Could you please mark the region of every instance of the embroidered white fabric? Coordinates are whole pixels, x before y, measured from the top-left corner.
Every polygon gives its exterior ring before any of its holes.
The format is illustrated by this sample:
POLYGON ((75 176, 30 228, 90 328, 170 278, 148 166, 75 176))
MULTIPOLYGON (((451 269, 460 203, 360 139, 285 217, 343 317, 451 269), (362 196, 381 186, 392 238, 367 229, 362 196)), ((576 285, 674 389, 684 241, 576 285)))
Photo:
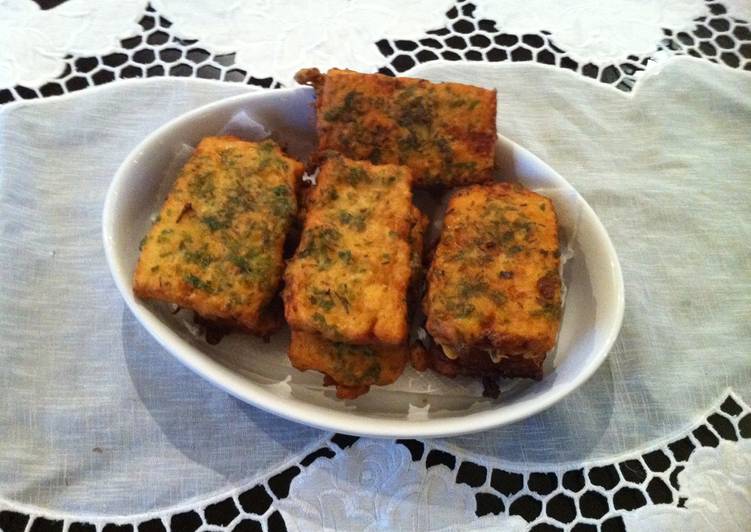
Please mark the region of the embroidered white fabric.
POLYGON ((640 55, 654 52, 663 36, 662 28, 668 28, 676 32, 690 30, 695 26, 694 20, 707 12, 704 0, 662 0, 658 2, 579 0, 552 9, 548 0, 516 0, 501 2, 490 0, 473 0, 478 9, 478 16, 496 21, 501 28, 510 33, 532 33, 542 29, 550 32, 552 41, 568 51, 575 59, 600 64, 624 59, 630 55, 640 55))
MULTIPOLYGON (((266 0, 225 2, 154 0, 156 28, 146 28, 147 1, 71 0, 44 12, 31 0, 0 0, 0 89, 17 85, 36 88, 59 76, 60 92, 68 92, 79 77, 88 85, 123 75, 123 68, 164 69, 188 56, 194 38, 212 54, 232 54, 232 62, 211 58, 226 80, 236 68, 286 84, 299 66, 406 69, 410 64, 452 54, 467 59, 536 59, 587 75, 587 63, 602 67, 590 76, 625 90, 637 88, 630 96, 559 70, 533 65, 432 65, 415 68, 413 74, 498 87, 501 131, 542 157, 572 182, 601 216, 619 250, 627 288, 627 310, 623 332, 606 365, 581 390, 547 412, 510 427, 426 445, 488 468, 484 484, 469 489, 454 470, 430 463, 429 449, 417 460, 400 444, 362 440, 330 459, 317 459, 293 480, 289 498, 277 494, 269 479, 325 444, 329 435, 275 418, 236 401, 183 368, 153 342, 123 307, 106 269, 99 240, 99 212, 109 176, 136 142, 166 120, 206 102, 248 90, 247 86, 176 80, 122 83, 67 98, 0 109, 0 529, 4 526, 3 508, 73 522, 135 522, 155 517, 169 526, 171 513, 207 507, 229 497, 241 510, 227 529, 255 515, 245 508, 241 492, 256 484, 268 485, 275 499, 262 518, 280 510, 290 530, 315 528, 524 529, 529 523, 562 525, 551 517, 569 498, 576 501, 580 522, 596 524, 619 515, 614 490, 586 484, 607 501, 601 518, 587 518, 578 505, 583 497, 562 486, 542 498, 545 510, 536 518, 514 509, 531 490, 532 472, 552 472, 564 487, 566 470, 627 460, 650 466, 641 454, 654 447, 671 457, 670 442, 687 435, 692 446, 701 446, 694 424, 730 385, 747 403, 751 395, 751 281, 748 249, 751 160, 746 136, 751 124, 750 76, 697 61, 669 59, 683 52, 749 70, 740 46, 748 47, 751 4, 744 0, 679 0, 560 3, 474 0, 475 14, 467 16, 469 2, 457 1, 458 17, 446 14, 455 2, 350 2, 334 0, 288 4, 266 0), (524 488, 511 496, 500 490, 488 471, 496 467, 521 474, 524 488), (96 72, 71 68, 77 57, 114 53, 125 55, 121 67, 99 59, 96 72), (145 48, 123 50, 121 39, 142 35, 145 48), (481 497, 490 497, 493 516, 478 517, 481 497), (540 52, 529 37, 525 32, 546 43, 540 52), (168 42, 156 36, 170 25, 168 42), (425 32, 446 26, 452 30, 429 35, 425 32)), ((621 513, 626 526, 634 530, 751 529, 751 450, 747 441, 723 441, 715 448, 699 448, 681 465, 648 477, 668 485, 672 503, 621 513)), ((748 406, 740 415, 751 432, 748 406)), ((204 529, 212 523, 202 511, 204 529)))
POLYGON ((66 98, 0 109, 0 235, 0 331, 3 366, 0 377, 0 494, 7 498, 78 512, 128 513, 166 506, 225 487, 254 476, 322 437, 321 432, 284 421, 235 400, 198 377, 165 354, 125 308, 112 281, 102 252, 100 215, 109 180, 124 157, 144 136, 169 119, 208 102, 250 90, 242 85, 165 79, 141 83, 123 82, 66 98))
POLYGON ((175 24, 175 31, 185 38, 197 39, 218 53, 236 52, 236 65, 256 71, 259 76, 271 76, 284 83, 289 83, 302 62, 323 69, 346 66, 361 71, 377 70, 384 60, 374 43, 383 38, 416 38, 445 21, 445 13, 454 2, 447 0, 381 0, 377 2, 351 2, 347 0, 305 0, 301 2, 281 2, 270 0, 257 0, 218 5, 201 0, 154 0, 154 7, 175 24), (250 34, 245 40, 236 38, 246 32, 250 34))
POLYGON ((527 522, 519 516, 494 515, 477 518, 475 493, 469 486, 456 484, 455 475, 446 467, 434 467, 426 470, 424 463, 414 461, 406 447, 382 440, 360 440, 350 449, 319 465, 303 476, 293 480, 290 496, 280 501, 279 507, 291 532, 314 530, 429 530, 433 531, 494 530, 521 532, 527 529, 527 522))
MULTIPOLYGON (((647 453, 667 448, 672 442, 644 449, 643 454, 631 452, 601 462, 593 461, 576 464, 575 468, 526 464, 474 455, 446 446, 426 444, 422 458, 416 458, 404 447, 381 441, 359 440, 353 447, 314 467, 292 481, 289 497, 280 501, 278 506, 290 530, 464 530, 528 530, 531 526, 545 524, 567 530, 578 524, 596 525, 621 515, 628 530, 664 532, 687 530, 715 530, 725 532, 745 532, 751 524, 751 440, 723 441, 716 447, 699 447, 689 459, 653 471, 647 453), (431 464, 430 453, 443 451, 475 464, 488 464, 520 479, 517 490, 507 489, 509 483, 501 483, 495 469, 470 487, 462 476, 462 468, 431 464), (619 512, 619 495, 632 489, 633 497, 655 502, 655 481, 673 485, 676 499, 672 505, 665 500, 658 504, 644 506, 631 512, 619 512), (477 496, 498 496, 500 512, 477 517, 477 496), (616 463, 621 471, 608 487, 592 476, 592 471, 616 463), (524 511, 516 510, 523 499, 541 501, 537 517, 523 519, 524 511), (602 496, 605 506, 596 518, 591 504, 583 499, 602 496), (588 471, 581 483, 576 485, 568 480, 577 467, 588 471), (550 486, 544 491, 532 480, 535 475, 547 477, 550 486), (626 471, 643 471, 644 478, 640 483, 626 471), (577 510, 563 517, 566 503, 577 510), (685 506, 676 503, 679 497, 685 501, 685 506)), ((719 404, 701 417, 709 417, 719 404)))
POLYGON ((698 450, 678 477, 687 500, 685 509, 676 508, 671 506, 647 506, 624 515, 624 520, 629 529, 647 532, 678 532, 690 530, 746 531, 751 523, 751 441, 745 440, 737 444, 724 442, 714 449, 705 448, 698 450))
POLYGON ((723 2, 727 7, 730 13, 737 18, 747 20, 751 20, 751 3, 746 0, 723 0, 723 2))
POLYGON ((17 85, 38 86, 62 73, 65 65, 64 59, 68 54, 89 55, 106 53, 117 48, 121 39, 137 34, 142 29, 137 23, 145 7, 142 2, 71 0, 51 10, 42 11, 32 0, 0 0, 0 87, 17 85))
MULTIPOLYGON (((276 472, 275 464, 298 460, 327 437, 318 431, 280 420, 236 401, 180 366, 149 337, 124 307, 109 276, 100 244, 100 212, 106 186, 121 160, 140 139, 168 119, 207 102, 248 90, 246 86, 187 80, 163 79, 117 83, 68 97, 6 106, 0 110, 0 315, 0 495, 7 506, 22 502, 50 511, 121 516, 203 501, 276 472)), ((475 83, 499 89, 499 129, 558 169, 584 196, 603 220, 619 253, 625 277, 627 309, 622 333, 606 364, 585 386, 549 411, 509 427, 433 443, 461 460, 524 471, 564 471, 592 461, 604 463, 683 436, 730 385, 747 404, 751 395, 749 312, 751 305, 748 247, 751 161, 746 133, 751 122, 751 75, 688 58, 676 58, 643 80, 631 96, 566 72, 536 65, 428 65, 415 70, 414 75, 475 83)), ((353 520, 373 510, 373 529, 393 525, 384 515, 404 499, 409 522, 464 529, 472 510, 465 487, 453 485, 454 515, 435 509, 446 502, 440 464, 419 477, 400 445, 362 441, 332 461, 319 459, 294 479, 291 497, 276 502, 289 523, 330 509, 317 487, 365 486, 375 471, 363 469, 363 457, 373 452, 372 465, 383 464, 383 482, 405 489, 380 499, 388 510, 351 506, 353 520)), ((723 476, 721 467, 746 467, 748 444, 730 443, 689 458, 699 471, 715 470, 713 487, 726 500, 744 501, 750 490, 748 475, 723 476)), ((687 468, 681 475, 689 497, 685 510, 706 517, 714 502, 702 489, 700 475, 687 468)), ((488 525, 516 527, 517 520, 507 515, 513 501, 504 498, 506 511, 488 525)), ((665 518, 646 509, 628 518, 645 522, 665 518)), ((325 515, 321 521, 346 530, 348 521, 325 515)))
POLYGON ((302 66, 343 67, 365 70, 384 68, 400 73, 417 63, 439 59, 534 61, 561 66, 629 91, 641 72, 666 55, 687 54, 739 68, 750 68, 749 52, 738 49, 751 41, 748 27, 751 11, 746 0, 658 0, 644 3, 631 0, 560 2, 514 0, 507 2, 456 0, 384 0, 377 2, 337 0, 309 0, 294 3, 257 0, 218 3, 205 0, 98 0, 70 0, 49 10, 41 10, 33 0, 0 0, 0 89, 8 88, 15 99, 66 92, 124 77, 168 74, 256 82, 267 76, 271 83, 290 84, 295 71, 302 66), (77 58, 92 60, 94 66, 77 67, 77 58), (137 44, 123 45, 123 39, 137 40, 137 44))

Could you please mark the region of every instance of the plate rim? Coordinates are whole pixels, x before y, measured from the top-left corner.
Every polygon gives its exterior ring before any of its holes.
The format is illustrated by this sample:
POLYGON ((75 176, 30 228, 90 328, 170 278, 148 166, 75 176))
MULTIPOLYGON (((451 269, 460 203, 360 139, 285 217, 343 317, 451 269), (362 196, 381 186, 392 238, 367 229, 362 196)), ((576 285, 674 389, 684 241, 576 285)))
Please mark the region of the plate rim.
POLYGON ((382 438, 420 438, 443 437, 474 433, 513 423, 543 411, 564 398, 588 380, 606 359, 619 333, 623 319, 625 303, 623 276, 617 254, 608 233, 593 209, 567 180, 533 153, 499 133, 495 144, 523 154, 555 178, 559 183, 574 192, 579 206, 592 221, 594 228, 605 245, 604 253, 610 258, 609 280, 615 290, 616 302, 615 317, 600 350, 583 370, 569 381, 546 392, 529 404, 513 405, 518 408, 503 408, 503 404, 480 412, 422 420, 378 418, 347 411, 337 411, 325 406, 308 403, 302 399, 280 396, 227 367, 203 351, 191 345, 133 296, 130 276, 115 247, 115 207, 123 191, 125 179, 145 150, 166 133, 207 113, 273 95, 281 97, 303 93, 309 97, 312 89, 306 87, 254 91, 218 100, 182 114, 165 123, 145 137, 125 158, 118 168, 108 187, 102 212, 102 235, 107 263, 118 290, 132 314, 158 343, 185 366, 224 391, 244 402, 289 420, 320 429, 360 436, 382 438))

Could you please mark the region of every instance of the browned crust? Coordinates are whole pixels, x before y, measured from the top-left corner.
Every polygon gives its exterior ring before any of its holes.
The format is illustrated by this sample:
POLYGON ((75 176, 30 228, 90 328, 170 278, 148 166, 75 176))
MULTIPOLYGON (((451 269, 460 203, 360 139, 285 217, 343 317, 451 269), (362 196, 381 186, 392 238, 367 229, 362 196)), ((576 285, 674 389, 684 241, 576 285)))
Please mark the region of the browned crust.
MULTIPOLYGON (((461 352, 465 353, 472 349, 495 349, 508 354, 544 354, 554 347, 558 326, 557 322, 545 335, 532 337, 497 328, 493 322, 488 322, 483 329, 469 339, 460 332, 458 320, 446 320, 434 316, 427 295, 423 303, 427 318, 426 329, 441 345, 454 346, 461 352)), ((543 202, 549 210, 547 215, 552 217, 552 225, 557 228, 557 218, 551 201, 547 198, 519 186, 506 183, 492 183, 494 184, 473 185, 459 189, 450 198, 446 214, 444 230, 452 221, 458 201, 464 197, 479 194, 501 198, 522 194, 529 197, 531 201, 543 202)), ((551 252, 554 258, 549 258, 554 268, 538 280, 536 286, 536 298, 539 304, 560 302, 561 281, 558 274, 559 262, 559 244, 556 236, 555 247, 551 252)), ((435 290, 445 289, 442 278, 437 270, 438 258, 435 255, 428 273, 428 285, 435 290)), ((446 249, 440 242, 436 254, 445 253, 446 249)), ((468 242, 458 242, 453 245, 459 247, 472 245, 468 242)), ((522 257, 519 261, 536 260, 522 257)), ((494 249, 488 249, 488 253, 492 253, 494 249)))
POLYGON ((455 327, 438 320, 429 320, 426 324, 431 335, 436 339, 441 339, 441 345, 452 346, 461 355, 468 354, 475 350, 496 350, 508 355, 522 356, 527 355, 532 356, 543 355, 554 347, 555 337, 551 340, 549 336, 541 337, 529 337, 517 334, 500 332, 489 329, 484 330, 474 338, 471 344, 452 343, 451 339, 460 337, 455 327))
POLYGON ((211 345, 216 345, 227 335, 233 332, 240 332, 255 335, 267 340, 284 325, 283 309, 280 297, 277 295, 267 307, 262 310, 255 327, 251 330, 235 320, 227 319, 207 319, 194 311, 194 323, 203 328, 203 334, 207 342, 211 345))
POLYGON ((542 377, 542 367, 546 354, 555 346, 560 320, 560 302, 559 247, 555 211, 549 199, 507 182, 484 185, 473 185, 456 191, 449 200, 443 232, 427 277, 428 291, 422 303, 427 317, 426 329, 438 345, 431 354, 432 365, 437 371, 449 375, 461 374, 492 375, 538 379, 542 377), (439 346, 449 347, 455 359, 447 358, 439 346), (501 354, 501 361, 494 363, 487 351, 501 354))
MULTIPOLYGON (((301 371, 312 370, 321 372, 324 376, 324 385, 336 385, 336 396, 341 399, 354 399, 368 392, 371 385, 387 385, 398 379, 412 353, 405 345, 391 346, 380 345, 367 347, 339 346, 350 352, 336 356, 336 344, 312 333, 293 330, 289 351, 289 357, 293 367, 301 371), (374 367, 375 361, 381 369, 377 378, 371 373, 368 377, 363 376, 374 367), (373 354, 365 356, 363 349, 371 349, 373 354), (342 371, 344 367, 348 368, 347 372, 342 371)), ((429 220, 420 210, 413 206, 410 220, 412 227, 409 233, 409 242, 412 252, 411 291, 415 291, 422 274, 422 259, 423 237, 429 220)))
POLYGON ((416 186, 445 187, 484 182, 492 179, 495 155, 497 102, 496 91, 458 83, 433 83, 421 79, 358 73, 350 70, 330 69, 325 76, 316 69, 303 69, 297 74, 298 81, 312 85, 316 89, 317 128, 320 150, 335 150, 351 158, 369 160, 375 163, 405 164, 412 169, 416 186), (413 125, 399 117, 413 113, 414 99, 405 104, 395 103, 408 91, 414 91, 426 100, 421 109, 430 108, 432 117, 427 135, 424 122, 413 125), (357 108, 357 119, 349 119, 333 122, 327 119, 332 111, 342 107, 343 92, 354 92, 367 98, 357 108), (457 102, 467 102, 467 107, 463 108, 457 102))
POLYGON ((296 73, 294 77, 295 81, 300 84, 312 86, 315 90, 317 96, 320 96, 320 93, 324 85, 326 76, 320 72, 318 68, 303 68, 296 73))
POLYGON ((214 304, 201 299, 194 298, 191 294, 178 294, 173 291, 152 287, 134 284, 134 294, 141 299, 149 299, 168 302, 184 308, 193 310, 203 318, 216 323, 220 326, 237 330, 261 337, 267 337, 280 329, 283 324, 283 315, 278 312, 268 312, 264 309, 251 315, 241 316, 229 312, 217 311, 214 304))
POLYGON ((370 388, 370 385, 351 386, 339 384, 328 375, 324 375, 324 386, 335 386, 336 396, 338 399, 347 400, 353 400, 369 392, 370 388))
MULTIPOLYGON (((199 157, 214 158, 219 150, 229 146, 236 148, 248 149, 257 145, 232 136, 206 137, 200 143, 178 177, 160 212, 161 225, 158 221, 151 229, 134 272, 133 281, 134 294, 139 298, 165 301, 194 311, 204 318, 260 336, 267 336, 282 325, 277 315, 263 312, 274 296, 275 289, 261 293, 253 305, 231 306, 226 303, 221 292, 206 294, 179 278, 169 278, 150 273, 155 266, 165 266, 154 259, 153 251, 147 251, 160 228, 174 229, 184 226, 182 230, 197 231, 200 225, 196 220, 198 215, 196 202, 191 200, 186 191, 193 176, 195 162, 199 157), (172 216, 165 214, 171 208, 172 216)), ((284 154, 278 146, 274 145, 275 152, 290 166, 285 176, 294 193, 298 179, 302 172, 302 164, 284 154)), ((280 259, 272 266, 271 277, 275 279, 277 288, 283 271, 282 250, 283 238, 273 242, 269 252, 271 256, 280 259)), ((198 238, 197 234, 190 233, 198 238)), ((205 236, 207 244, 209 239, 205 236)))
POLYGON ((352 161, 340 156, 327 158, 322 166, 316 186, 311 188, 300 244, 285 273, 285 287, 282 294, 287 321, 293 329, 320 334, 330 340, 362 345, 399 345, 406 341, 408 330, 407 321, 406 294, 410 279, 409 233, 413 225, 411 213, 406 215, 396 207, 404 203, 409 206, 411 176, 407 168, 394 165, 373 165, 365 161, 352 161), (330 210, 337 200, 328 200, 329 192, 335 191, 337 196, 354 193, 364 198, 366 185, 346 186, 340 182, 342 173, 353 169, 369 171, 382 180, 387 176, 399 176, 396 185, 388 185, 391 196, 378 194, 382 199, 369 206, 374 209, 361 233, 334 217, 330 210), (324 309, 310 300, 310 290, 315 289, 336 296, 334 277, 338 285, 350 281, 351 266, 343 264, 340 252, 351 253, 350 259, 363 266, 371 284, 362 281, 347 286, 357 300, 355 306, 340 305, 341 299, 332 299, 332 308, 324 309), (315 245, 317 236, 326 232, 338 234, 335 241, 325 244, 327 259, 333 264, 322 271, 319 266, 322 260, 305 254, 306 247, 315 245), (388 251, 391 261, 383 265, 376 260, 375 251, 388 251), (370 293, 378 293, 383 306, 375 306, 368 298, 370 293), (388 248, 379 249, 380 242, 388 248))
POLYGON ((402 373, 409 357, 406 346, 355 346, 332 342, 316 334, 293 330, 288 353, 292 366, 301 371, 312 370, 318 371, 326 375, 328 380, 340 386, 359 388, 375 385, 383 386, 395 382, 402 373))

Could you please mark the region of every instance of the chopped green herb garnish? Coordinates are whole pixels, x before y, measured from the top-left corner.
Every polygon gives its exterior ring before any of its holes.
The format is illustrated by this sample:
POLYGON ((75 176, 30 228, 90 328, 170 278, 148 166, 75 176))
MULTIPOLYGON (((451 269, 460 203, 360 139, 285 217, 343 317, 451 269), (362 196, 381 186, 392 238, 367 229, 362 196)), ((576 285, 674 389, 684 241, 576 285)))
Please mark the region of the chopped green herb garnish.
POLYGON ((283 185, 279 185, 271 189, 272 197, 272 212, 277 216, 287 216, 291 214, 294 209, 291 192, 287 186, 283 185))
POLYGON ((335 305, 330 289, 324 290, 316 288, 311 288, 310 293, 309 300, 311 304, 316 305, 323 309, 324 311, 328 311, 332 309, 335 305))
POLYGON ((548 319, 555 320, 560 319, 562 312, 562 306, 552 303, 545 303, 538 309, 529 313, 534 317, 544 317, 548 319))
POLYGON ((456 162, 451 164, 451 170, 457 172, 472 172, 476 170, 476 163, 473 161, 469 161, 467 162, 456 162))
POLYGON ((259 148, 262 152, 267 153, 269 153, 274 150, 275 146, 275 142, 268 140, 267 140, 260 143, 259 148))
POLYGON ((221 165, 227 168, 232 168, 236 166, 241 156, 236 150, 232 149, 227 149, 219 151, 221 165))
POLYGON ((361 93, 354 91, 350 91, 345 97, 343 103, 338 107, 328 110, 324 115, 324 119, 329 122, 342 121, 352 121, 359 112, 357 108, 358 99, 361 97, 361 93))
POLYGON ((311 257, 317 261, 319 269, 326 269, 331 266, 332 261, 331 254, 335 249, 336 244, 341 237, 341 233, 332 227, 320 227, 311 230, 308 234, 303 246, 297 255, 301 258, 311 257))
POLYGON ((404 97, 409 95, 407 90, 400 95, 399 99, 401 100, 400 113, 396 120, 401 127, 410 128, 417 126, 423 126, 428 127, 432 124, 434 115, 433 102, 427 98, 420 96, 410 98, 404 97))
POLYGON ((252 272, 250 265, 248 261, 245 257, 238 255, 232 254, 228 256, 229 261, 244 273, 248 274, 252 272))
POLYGON ((183 233, 183 238, 179 244, 179 248, 181 251, 187 249, 187 248, 191 243, 192 245, 193 240, 191 235, 187 233, 183 233))
POLYGON ((213 257, 204 249, 200 250, 194 250, 192 251, 188 250, 183 252, 183 255, 186 261, 190 263, 195 264, 203 268, 207 268, 215 259, 215 257, 213 257))
POLYGON ((209 215, 201 218, 201 222, 208 226, 212 232, 229 227, 229 222, 226 220, 221 220, 215 216, 209 215))
POLYGON ((356 166, 351 168, 347 171, 346 177, 346 181, 350 184, 354 186, 361 184, 361 183, 370 182, 370 177, 366 171, 360 167, 356 166))
POLYGON ((208 292, 212 292, 213 290, 209 282, 207 282, 192 274, 189 274, 184 277, 185 282, 186 282, 194 288, 202 290, 208 292))
POLYGON ((332 187, 328 189, 327 194, 326 200, 329 202, 333 202, 339 198, 339 195, 336 189, 332 187))
POLYGON ((203 199, 210 200, 214 198, 215 191, 214 178, 214 173, 209 171, 210 172, 205 172, 197 173, 195 177, 189 182, 188 187, 190 193, 203 199))
POLYGON ((358 231, 363 231, 366 226, 365 222, 367 219, 369 214, 368 211, 362 211, 356 214, 353 214, 347 211, 341 210, 338 214, 338 219, 340 223, 347 225, 352 227, 358 231))
POLYGON ((174 229, 163 229, 159 234, 157 238, 157 243, 162 244, 167 243, 169 240, 169 236, 174 233, 174 229))
POLYGON ((484 293, 488 288, 488 283, 480 279, 468 279, 460 282, 458 286, 459 295, 463 298, 469 298, 484 293))
POLYGON ((353 295, 349 287, 345 284, 340 284, 337 288, 333 293, 336 298, 340 304, 344 309, 347 314, 351 307, 351 299, 353 295))

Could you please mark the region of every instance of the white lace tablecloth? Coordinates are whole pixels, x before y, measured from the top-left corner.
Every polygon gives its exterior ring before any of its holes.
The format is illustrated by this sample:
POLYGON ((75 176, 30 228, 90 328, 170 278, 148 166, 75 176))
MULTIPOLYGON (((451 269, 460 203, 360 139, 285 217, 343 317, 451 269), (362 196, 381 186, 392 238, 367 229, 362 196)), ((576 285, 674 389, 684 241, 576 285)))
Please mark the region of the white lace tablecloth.
POLYGON ((751 4, 746 1, 663 0, 654 2, 430 1, 209 2, 196 0, 96 1, 0 0, 0 195, 0 529, 6 531, 329 530, 751 530, 751 74, 751 4), (184 368, 152 340, 123 305, 107 270, 99 236, 103 195, 120 161, 145 135, 172 118, 208 102, 250 90, 290 85, 293 72, 302 66, 336 66, 472 83, 499 90, 499 130, 555 167, 592 204, 614 241, 624 273, 627 306, 622 332, 606 363, 581 389, 546 412, 502 429, 444 440, 369 440, 325 433, 276 418, 237 401, 184 368))

